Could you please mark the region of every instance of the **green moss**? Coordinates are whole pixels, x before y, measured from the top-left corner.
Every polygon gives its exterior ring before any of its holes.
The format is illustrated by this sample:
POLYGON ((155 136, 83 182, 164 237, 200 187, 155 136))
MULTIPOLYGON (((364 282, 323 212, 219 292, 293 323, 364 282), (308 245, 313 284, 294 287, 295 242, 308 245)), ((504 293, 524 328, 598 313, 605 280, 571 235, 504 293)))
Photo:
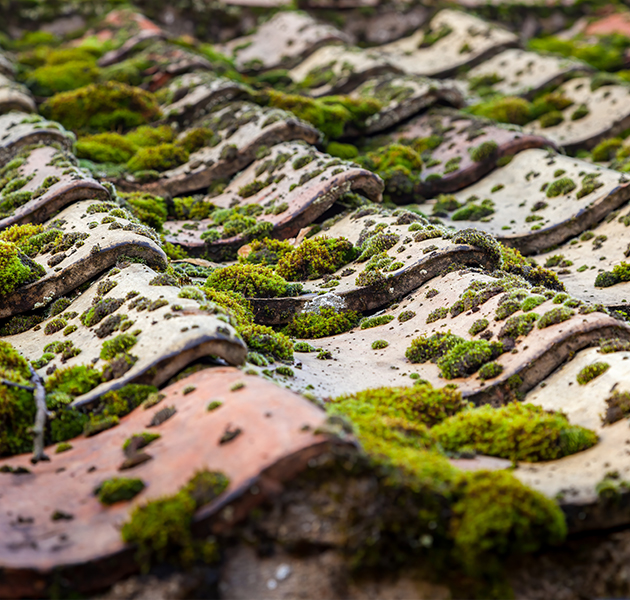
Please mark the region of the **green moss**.
MULTIPOLYGON (((36 410, 32 392, 10 387, 0 384, 0 457, 29 451, 32 447, 32 438, 30 431, 33 425, 36 410)), ((0 339, 0 378, 23 385, 30 385, 30 373, 27 361, 7 342, 0 339)))
MULTIPOLYGON (((57 369, 45 382, 46 391, 49 393, 54 391, 61 392, 74 396, 78 396, 87 393, 101 383, 101 372, 91 366, 83 365, 76 365, 61 369, 57 369)), ((71 345, 73 343, 67 342, 71 345)))
POLYGON ((0 240, 0 297, 9 294, 22 285, 36 280, 44 274, 44 270, 38 264, 23 257, 15 244, 0 240))
POLYGON ((374 350, 383 349, 389 346, 389 342, 385 340, 374 340, 376 341, 372 342, 371 347, 374 350))
POLYGON ((591 152, 591 156, 593 160, 599 162, 612 160, 615 156, 617 152, 623 145, 623 140, 618 137, 610 138, 599 143, 591 152))
POLYGON ((250 252, 244 257, 239 257, 239 261, 255 264, 260 264, 268 266, 275 266, 283 256, 290 254, 294 251, 294 246, 288 242, 283 240, 277 240, 269 238, 265 238, 261 240, 255 240, 250 243, 250 252))
POLYGON ((124 441, 122 448, 125 452, 132 444, 137 449, 145 447, 155 440, 159 439, 162 436, 158 433, 144 432, 140 434, 135 434, 124 441))
POLYGON ((526 125, 531 119, 531 113, 532 109, 531 105, 527 100, 517 97, 508 96, 494 99, 473 106, 469 109, 472 114, 483 117, 489 118, 502 123, 511 123, 517 125, 526 125))
POLYGON ((398 319, 399 322, 403 323, 415 317, 416 315, 417 314, 413 311, 407 310, 408 311, 403 311, 399 314, 398 319))
POLYGON ((545 296, 539 295, 529 295, 521 304, 521 309, 524 312, 528 312, 532 310, 540 305, 546 301, 545 296))
POLYGON ((551 111, 541 116, 539 120, 540 126, 543 128, 549 128, 558 125, 564 121, 564 117, 561 111, 551 111))
POLYGON ((376 255, 387 251, 397 244, 400 238, 399 234, 391 233, 385 233, 381 230, 370 235, 363 243, 360 247, 361 253, 357 259, 359 262, 363 262, 376 255))
POLYGON ((275 369, 276 373, 282 376, 290 377, 294 377, 295 375, 294 370, 287 366, 280 366, 275 369))
POLYGON ((515 339, 520 336, 526 336, 533 330, 535 322, 539 317, 539 315, 535 313, 526 313, 528 314, 515 315, 508 318, 498 335, 499 339, 507 337, 510 338, 515 339))
POLYGON ((144 572, 148 571, 151 564, 165 561, 171 559, 183 566, 190 566, 197 556, 208 560, 218 558, 216 543, 209 541, 204 542, 194 540, 191 529, 193 517, 196 510, 211 502, 226 490, 230 481, 222 472, 200 471, 175 495, 157 499, 135 508, 129 520, 122 527, 122 538, 127 543, 136 544, 138 548, 136 557, 144 572))
POLYGON ((435 361, 441 357, 457 345, 465 340, 461 337, 453 335, 449 332, 445 333, 436 333, 427 338, 426 335, 421 336, 412 340, 410 347, 407 349, 405 355, 410 362, 415 363, 421 363, 429 361, 435 361))
POLYGON ((104 360, 112 360, 119 354, 125 352, 137 343, 137 339, 135 335, 127 333, 123 333, 110 340, 104 342, 99 356, 104 360))
POLYGON ((474 373, 484 364, 493 360, 503 352, 503 345, 499 342, 491 343, 485 340, 476 340, 472 341, 463 341, 453 347, 436 361, 443 377, 447 379, 451 379, 461 377, 465 377, 474 373))
POLYGON ((229 291, 236 292, 248 297, 283 297, 296 295, 302 289, 300 284, 288 284, 286 280, 264 265, 246 264, 237 264, 217 269, 208 277, 205 286, 219 291, 229 291))
POLYGON ((452 195, 439 194, 437 198, 435 203, 432 209, 432 214, 436 216, 440 216, 444 217, 448 216, 448 213, 456 210, 461 207, 461 203, 452 195))
MULTIPOLYGON (((549 544, 560 544, 566 535, 567 529, 562 512, 555 502, 532 490, 505 471, 486 472, 481 471, 467 474, 459 484, 459 498, 452 506, 453 515, 449 533, 453 537, 455 553, 468 573, 475 574, 499 571, 499 566, 510 553, 521 554, 535 551, 549 544)), ((498 597, 507 597, 504 590, 498 597)))
POLYGON ((378 316, 371 317, 364 319, 361 323, 361 330, 367 329, 386 324, 390 322, 396 318, 392 315, 380 315, 378 316))
POLYGON ((543 314, 538 321, 538 328, 542 329, 547 327, 570 319, 576 312, 564 306, 562 307, 557 307, 550 310, 543 314))
POLYGON ((360 129, 364 126, 365 120, 370 116, 377 113, 381 109, 382 105, 377 99, 352 98, 347 96, 331 96, 315 99, 304 96, 286 94, 273 90, 267 90, 256 99, 260 103, 292 112, 300 118, 316 127, 329 139, 335 139, 342 136, 347 126, 351 124, 360 129))
POLYGON ((605 184, 602 182, 597 180, 598 174, 592 173, 594 174, 588 174, 583 177, 581 187, 576 194, 576 198, 580 199, 592 193, 603 186, 605 184))
POLYGON ((306 353, 315 352, 316 350, 317 349, 306 342, 299 341, 294 344, 294 351, 297 352, 302 353, 306 353))
POLYGON ((571 425, 564 413, 548 411, 533 405, 516 402, 500 408, 494 408, 488 405, 462 412, 444 421, 431 430, 433 436, 447 452, 456 452, 461 448, 473 448, 481 454, 531 462, 537 461, 554 460, 586 449, 596 444, 598 439, 595 433, 582 427, 571 425))
POLYGON ((75 153, 78 158, 87 159, 101 163, 107 163, 122 164, 127 162, 137 151, 138 147, 126 139, 126 137, 116 133, 102 133, 80 138, 75 145, 75 153))
POLYGON ((450 217, 454 221, 468 220, 473 221, 479 221, 495 213, 494 202, 488 199, 484 199, 479 205, 473 202, 468 203, 454 212, 450 217))
POLYGON ((72 91, 57 94, 45 102, 40 109, 46 117, 59 122, 65 127, 77 131, 89 130, 108 131, 141 125, 157 118, 160 114, 158 103, 150 92, 118 83, 94 84, 72 91))
POLYGON ((350 160, 356 158, 359 154, 359 152, 355 145, 350 144, 335 142, 330 142, 326 148, 326 152, 331 155, 337 157, 344 159, 350 160))
POLYGON ((493 236, 485 232, 470 228, 458 231, 452 238, 453 244, 466 244, 477 247, 482 249, 494 263, 499 267, 502 263, 502 247, 493 236))
POLYGON ((578 374, 576 379, 579 385, 585 385, 608 370, 610 368, 610 364, 602 361, 598 361, 582 368, 578 374))
POLYGON ((155 126, 143 125, 125 134, 125 139, 131 143, 138 147, 146 147, 155 146, 160 144, 172 142, 175 135, 174 129, 168 125, 155 126))
POLYGON ((597 275, 594 283, 595 287, 609 287, 618 284, 618 283, 630 281, 630 263, 622 262, 619 264, 614 266, 612 272, 603 271, 597 275))
POLYGON ((204 147, 216 145, 220 140, 218 136, 210 129, 205 127, 198 127, 196 128, 192 128, 186 131, 183 137, 178 140, 177 144, 191 154, 204 147))
POLYGON ((65 452, 70 450, 74 447, 69 443, 65 442, 62 442, 57 445, 55 452, 57 454, 65 452))
POLYGON ((569 193, 574 190, 577 186, 573 180, 567 177, 563 177, 549 184, 546 189, 546 196, 549 198, 556 197, 560 195, 564 195, 569 193))
POLYGON ((351 311, 337 313, 334 309, 325 307, 320 309, 320 313, 312 312, 296 314, 283 331, 288 335, 303 339, 315 339, 340 334, 353 328, 358 323, 358 313, 351 311))
POLYGON ((483 365, 479 370, 478 374, 481 379, 485 380, 495 378, 503 372, 503 366, 496 362, 492 361, 483 365))
POLYGON ((97 324, 104 318, 117 310, 122 306, 124 299, 108 298, 104 298, 97 302, 96 304, 85 311, 79 317, 82 324, 87 327, 91 327, 97 324))
POLYGON ((117 478, 112 478, 102 482, 95 492, 99 500, 102 504, 109 505, 122 501, 126 501, 130 500, 140 493, 145 487, 144 483, 141 479, 117 478))
POLYGON ((257 324, 250 324, 239 327, 238 331, 251 350, 255 350, 265 354, 274 356, 281 360, 291 360, 293 357, 293 345, 289 337, 283 333, 277 332, 270 327, 257 324))
POLYGON ((131 193, 119 193, 119 197, 123 200, 126 208, 141 222, 153 228, 158 232, 162 230, 162 227, 168 216, 167 205, 166 201, 161 197, 145 192, 133 192, 131 193))
POLYGON ((28 74, 25 83, 36 96, 50 96, 62 92, 67 92, 96 82, 99 76, 99 70, 96 65, 95 57, 87 53, 82 53, 75 59, 56 64, 46 64, 35 69, 28 74))
POLYGON ((316 279, 324 275, 333 273, 356 257, 356 251, 352 243, 343 237, 337 238, 330 238, 324 236, 315 238, 307 238, 289 253, 285 253, 278 262, 276 269, 276 273, 288 281, 303 281, 316 279))
POLYGON ((590 114, 590 110, 586 104, 581 104, 572 112, 571 116, 571 120, 574 121, 580 120, 590 114))
POLYGON ((474 162, 481 162, 489 159, 495 156, 498 150, 498 144, 493 141, 485 141, 479 145, 469 150, 471 158, 474 162))
POLYGON ((483 318, 475 321, 469 330, 469 335, 473 336, 483 331, 488 327, 489 323, 488 319, 483 318))
POLYGON ((160 172, 172 169, 188 161, 189 155, 187 151, 183 148, 174 144, 168 143, 140 149, 127 163, 127 168, 132 172, 152 170, 160 172))

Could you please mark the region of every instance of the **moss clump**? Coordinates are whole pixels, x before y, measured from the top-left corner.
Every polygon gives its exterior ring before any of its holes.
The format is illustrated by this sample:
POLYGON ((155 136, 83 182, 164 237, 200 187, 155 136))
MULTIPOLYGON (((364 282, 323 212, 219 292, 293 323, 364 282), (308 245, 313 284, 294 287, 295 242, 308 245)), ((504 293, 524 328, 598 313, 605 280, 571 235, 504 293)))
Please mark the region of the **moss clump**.
POLYGON ((313 312, 301 313, 294 316, 292 320, 283 331, 288 335, 303 339, 315 339, 335 335, 352 329, 358 323, 358 314, 354 311, 341 312, 337 313, 334 309, 325 307, 320 309, 319 313, 313 312))
POLYGON ((460 221, 464 220, 479 221, 495 213, 494 202, 489 199, 485 199, 479 204, 472 202, 468 203, 454 212, 451 217, 453 221, 460 221))
POLYGON ((602 419, 603 426, 614 423, 625 417, 630 416, 630 394, 629 392, 614 390, 610 396, 606 400, 607 409, 605 414, 602 419))
POLYGON ((479 370, 478 374, 481 379, 485 380, 495 378, 503 372, 503 366, 496 362, 492 361, 483 365, 479 370))
POLYGON ((104 342, 99 356, 104 360, 112 360, 119 354, 124 353, 137 343, 137 339, 135 335, 127 333, 123 333, 110 340, 104 342))
POLYGON ((119 478, 114 478, 104 481, 95 491, 95 493, 102 504, 109 505, 122 501, 126 501, 130 500, 140 493, 144 489, 145 485, 143 481, 139 479, 119 478))
POLYGON ((306 342, 299 341, 294 344, 294 351, 297 352, 302 353, 306 353, 315 352, 316 350, 317 349, 306 342))
POLYGON ((78 158, 87 159, 100 163, 106 163, 123 164, 130 160, 137 150, 137 146, 120 134, 110 132, 81 137, 75 145, 75 153, 78 158))
POLYGON ((300 118, 316 127, 329 139, 335 139, 342 136, 347 125, 351 124, 360 129, 364 126, 365 120, 370 116, 377 113, 383 106, 377 99, 352 98, 347 96, 327 96, 323 98, 314 99, 299 95, 291 95, 273 90, 267 90, 257 97, 256 101, 262 104, 290 111, 300 118))
POLYGON ((572 191, 577 187, 574 181, 568 177, 563 177, 549 184, 546 189, 546 196, 550 198, 568 194, 572 191))
POLYGON ((91 327, 99 323, 102 319, 111 314, 120 308, 124 302, 124 299, 108 298, 104 298, 79 316, 81 323, 87 327, 91 327))
POLYGON ((349 160, 356 158, 359 154, 358 150, 355 145, 349 144, 336 142, 332 142, 327 145, 326 150, 327 153, 333 156, 344 159, 349 160))
POLYGON ((524 312, 528 312, 532 310, 540 305, 546 301, 545 296, 539 295, 531 295, 524 299, 521 304, 521 308, 524 312))
POLYGON ((77 131, 91 130, 96 131, 110 131, 122 128, 129 128, 144 124, 159 117, 160 113, 159 106, 154 96, 149 92, 119 83, 112 82, 104 84, 94 84, 72 91, 57 94, 45 102, 40 109, 47 118, 60 122, 64 127, 77 131))
POLYGON ((623 145, 623 139, 616 137, 601 141, 591 152, 591 156, 594 161, 600 162, 612 160, 616 156, 617 152, 623 145))
POLYGON ((500 331, 498 335, 499 339, 504 338, 508 338, 515 339, 520 336, 526 336, 533 330, 535 322, 539 317, 539 315, 535 313, 527 313, 529 314, 516 315, 509 317, 500 331))
POLYGON ((31 261, 25 256, 20 253, 17 246, 11 242, 0 241, 0 297, 9 294, 22 285, 36 280, 44 274, 44 270, 38 264, 31 261))
POLYGON ((271 355, 281 360, 291 360, 293 357, 293 345, 289 337, 283 333, 277 332, 270 327, 257 324, 250 324, 237 328, 240 334, 250 349, 269 355, 271 355))
POLYGON ((502 247, 492 235, 476 229, 468 228, 459 231, 453 236, 452 241, 455 244, 468 244, 480 248, 486 252, 493 263, 499 266, 502 264, 502 247))
POLYGON ((561 111, 550 111, 540 117, 539 121, 541 128, 549 128, 558 125, 564 121, 564 117, 561 111))
POLYGON ((250 243, 250 252, 244 257, 239 257, 239 261, 254 264, 260 264, 268 266, 273 266, 277 265, 279 260, 284 256, 290 254, 294 251, 294 246, 288 242, 269 238, 265 238, 261 240, 255 240, 250 243))
MULTIPOLYGON (((562 512, 554 501, 530 489, 507 472, 501 471, 490 472, 480 471, 467 474, 458 485, 459 498, 452 506, 453 516, 451 520, 450 533, 453 537, 455 554, 469 574, 487 573, 489 569, 498 570, 501 563, 510 552, 518 554, 533 552, 549 544, 560 544, 566 535, 567 529, 562 512)), ((502 598, 507 595, 502 591, 502 598)))
MULTIPOLYGON (((57 370, 45 381, 45 386, 47 393, 55 391, 64 393, 74 397, 87 393, 101 383, 101 372, 91 366, 81 365, 76 365, 57 370)), ((71 345, 73 343, 67 342, 71 345)))
POLYGON ((276 273, 288 281, 303 281, 317 279, 323 275, 333 273, 356 257, 356 251, 352 243, 343 237, 337 238, 331 238, 323 237, 305 239, 301 244, 289 253, 284 254, 277 264, 276 273))
POLYGON ((168 216, 167 203, 162 197, 157 196, 144 192, 135 192, 131 193, 120 193, 119 196, 124 202, 125 206, 138 220, 159 232, 162 230, 162 227, 168 216))
POLYGON ((444 378, 449 379, 468 376, 476 372, 481 366, 493 360, 503 352, 503 345, 499 342, 491 343, 485 340, 475 340, 473 341, 463 341, 456 345, 438 359, 437 363, 441 373, 444 378))
POLYGON ((610 368, 610 364, 602 361, 598 361, 582 368, 578 374, 576 378, 579 385, 585 385, 608 370, 610 368))
POLYGON ((488 319, 483 318, 475 321, 472 325, 469 330, 469 335, 473 336, 483 331, 488 327, 489 323, 488 319))
MULTIPOLYGON (((29 451, 32 447, 32 439, 30 432, 34 422, 36 409, 32 392, 0 384, 0 457, 29 451)), ((30 385, 30 373, 27 361, 7 342, 0 340, 0 379, 5 379, 23 385, 30 385)))
POLYGON ((187 130, 181 139, 176 143, 189 153, 195 152, 203 147, 216 145, 220 140, 218 136, 210 129, 205 127, 198 127, 187 130))
POLYGON ((239 293, 247 297, 278 297, 295 296, 301 289, 301 284, 290 284, 283 278, 266 266, 253 264, 237 264, 217 269, 208 277, 205 286, 219 291, 230 291, 239 293))
POLYGON ((531 461, 554 460, 584 450, 594 445, 598 439, 595 433, 582 427, 571 425, 564 413, 548 411, 534 405, 515 402, 500 408, 494 408, 488 405, 462 412, 444 421, 431 430, 435 439, 448 452, 456 452, 461 448, 474 448, 478 453, 515 460, 531 461))
POLYGON ((594 283, 595 287, 609 287, 618 284, 618 283, 630 281, 630 263, 622 262, 619 264, 614 266, 612 272, 604 271, 598 274, 594 283))
POLYGON ((481 162, 489 159, 495 156, 498 150, 498 144, 493 141, 485 141, 479 145, 469 150, 471 158, 474 162, 481 162))
POLYGON ((57 93, 70 91, 96 82, 99 76, 99 70, 96 65, 96 57, 80 48, 62 50, 66 52, 73 51, 75 55, 62 62, 51 62, 47 60, 45 64, 31 71, 26 78, 25 83, 36 96, 51 96, 57 93))
POLYGON ((452 195, 439 194, 437 199, 432 209, 432 214, 436 216, 442 217, 446 217, 451 212, 456 210, 461 207, 461 203, 452 195))
POLYGON ((360 246, 361 254, 357 259, 359 262, 363 262, 376 255, 385 252, 393 247, 398 243, 400 236, 394 233, 385 233, 381 231, 378 231, 369 236, 360 246))
POLYGON ((390 322, 396 318, 392 315, 381 315, 367 318, 361 322, 361 328, 362 330, 371 328, 386 324, 390 322))
POLYGON ((195 511, 204 505, 209 503, 226 490, 230 480, 221 472, 201 471, 196 474, 185 487, 173 496, 161 498, 135 508, 129 520, 122 527, 122 538, 126 543, 137 544, 138 548, 136 557, 144 572, 148 571, 152 563, 173 559, 184 566, 190 565, 198 555, 208 560, 218 558, 216 543, 207 541, 205 544, 194 540, 191 530, 192 522, 195 511))
POLYGON ((539 318, 537 326, 540 329, 568 320, 575 314, 575 311, 563 306, 564 307, 556 307, 545 313, 539 318))
POLYGON ((490 118, 502 123, 511 123, 517 125, 526 125, 531 119, 531 104, 526 100, 522 98, 509 96, 491 100, 474 106, 469 109, 472 114, 483 117, 490 118))
POLYGON ((415 311, 411 311, 410 310, 406 311, 403 311, 399 314, 398 319, 399 322, 403 323, 415 317, 416 315, 415 311))
POLYGON ((372 342, 371 347, 374 350, 383 349, 389 346, 389 342, 385 340, 374 340, 376 341, 372 342))
POLYGON ((412 340, 410 347, 406 350, 406 356, 409 361, 413 363, 423 363, 429 361, 435 361, 464 340, 463 338, 454 335, 449 332, 445 333, 436 333, 427 338, 426 335, 421 336, 412 340))
POLYGON ((162 436, 158 433, 144 432, 140 434, 135 434, 124 441, 122 448, 125 452, 132 444, 134 448, 139 449, 145 447, 155 440, 159 439, 162 436))
POLYGON ((169 143, 165 143, 153 147, 141 148, 127 163, 127 168, 132 172, 136 172, 153 170, 160 172, 174 168, 188 161, 189 157, 189 153, 183 148, 174 144, 169 143))

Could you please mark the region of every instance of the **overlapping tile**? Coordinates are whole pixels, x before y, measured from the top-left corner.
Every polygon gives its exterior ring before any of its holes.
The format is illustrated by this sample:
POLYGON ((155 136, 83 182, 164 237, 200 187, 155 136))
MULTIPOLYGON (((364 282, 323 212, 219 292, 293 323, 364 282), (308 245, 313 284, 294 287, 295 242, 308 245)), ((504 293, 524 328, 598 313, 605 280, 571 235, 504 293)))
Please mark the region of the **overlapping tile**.
POLYGON ((461 67, 474 65, 493 56, 508 47, 515 46, 518 40, 517 36, 507 30, 461 11, 445 9, 433 17, 427 28, 401 40, 379 47, 379 49, 393 65, 410 74, 439 77, 447 77, 455 74, 461 67))
POLYGON ((167 278, 145 265, 133 263, 115 270, 94 283, 62 312, 41 322, 37 328, 9 337, 10 343, 24 356, 33 361, 41 358, 43 348, 51 344, 69 344, 81 352, 67 358, 61 352, 40 368, 42 375, 58 368, 80 365, 94 365, 97 369, 110 367, 110 378, 74 401, 79 405, 89 404, 107 392, 131 383, 161 385, 191 362, 205 356, 217 356, 231 364, 239 364, 245 361, 246 347, 229 324, 219 319, 212 308, 204 311, 197 300, 179 297, 180 289, 171 278, 167 278), (122 366, 117 364, 114 356, 104 354, 106 346, 122 334, 128 341, 129 346, 126 350, 136 360, 122 366))
POLYGON ((0 73, 0 115, 11 111, 36 112, 36 106, 31 94, 25 86, 18 84, 8 77, 0 73))
POLYGON ((145 86, 151 91, 156 91, 168 83, 176 76, 193 71, 212 70, 212 64, 207 58, 186 49, 178 45, 159 40, 144 49, 123 61, 112 63, 116 68, 105 70, 105 76, 127 71, 131 73, 137 70, 138 74, 135 84, 145 86))
POLYGON ((596 224, 614 210, 626 203, 630 196, 630 190, 626 178, 618 172, 541 149, 531 149, 517 154, 509 164, 496 170, 480 181, 454 194, 456 201, 422 206, 425 211, 433 210, 449 216, 448 223, 459 228, 473 226, 493 234, 506 244, 519 250, 524 254, 533 254, 564 242, 596 224))
POLYGON ((557 273, 559 278, 573 296, 592 302, 598 302, 610 307, 617 307, 624 311, 630 299, 630 284, 626 280, 628 276, 616 276, 615 272, 623 269, 623 265, 628 263, 629 251, 628 226, 630 222, 628 204, 619 211, 611 212, 605 220, 591 229, 536 258, 540 264, 547 264, 557 273))
POLYGON ((105 188, 77 167, 74 157, 51 146, 40 146, 20 153, 18 162, 25 161, 8 173, 10 192, 0 192, 0 230, 16 224, 31 223, 40 223, 50 218, 67 205, 78 200, 91 199, 109 199, 109 193, 105 188), (23 185, 19 188, 11 183, 23 179, 23 185))
POLYGON ((598 87, 597 80, 584 77, 569 80, 555 91, 570 100, 572 104, 563 110, 549 113, 523 128, 526 132, 543 135, 569 151, 582 148, 589 149, 598 144, 603 138, 618 134, 630 127, 630 110, 628 102, 630 95, 630 86, 616 85, 606 85, 598 87))
POLYGON ((330 444, 325 437, 312 433, 325 421, 325 413, 304 399, 256 377, 246 376, 236 369, 225 367, 201 371, 164 389, 165 399, 149 410, 138 409, 122 419, 119 425, 94 437, 73 439, 71 450, 54 455, 51 462, 31 465, 27 455, 1 460, 2 465, 29 467, 30 474, 3 474, 3 510, 0 516, 1 539, 0 560, 4 575, 0 588, 1 595, 38 595, 60 576, 74 588, 85 592, 104 587, 138 568, 134 560, 135 549, 123 543, 119 529, 135 507, 164 496, 176 494, 199 470, 220 471, 229 479, 229 488, 198 511, 195 518, 196 527, 224 529, 240 519, 308 465, 309 461, 327 450, 330 444), (152 459, 124 472, 125 476, 140 478, 146 487, 132 500, 103 506, 93 492, 105 480, 121 476, 119 469, 125 458, 122 447, 125 440, 144 431, 154 415, 166 406, 177 410, 172 417, 150 430, 162 436, 145 449, 152 459), (72 516, 55 520, 51 518, 56 511, 72 516), (222 403, 210 413, 206 408, 213 401, 222 403), (226 431, 237 432, 227 442, 226 431))
POLYGON ((414 380, 410 376, 428 381, 438 387, 450 382, 457 385, 464 396, 476 402, 503 404, 535 386, 578 350, 596 344, 600 339, 614 337, 630 341, 630 328, 622 322, 602 313, 583 311, 555 303, 556 292, 542 288, 533 288, 523 281, 523 288, 516 287, 513 279, 499 279, 474 271, 455 271, 442 276, 434 276, 397 304, 376 314, 384 320, 382 324, 364 329, 359 327, 340 335, 307 341, 330 355, 330 360, 317 360, 322 353, 300 353, 301 366, 288 383, 299 390, 311 385, 315 394, 322 397, 331 396, 384 386, 412 385, 414 380), (482 364, 473 365, 468 376, 447 378, 433 361, 412 363, 404 356, 414 338, 450 333, 466 340, 477 340, 478 345, 486 345, 487 363, 493 360, 501 367, 498 374, 484 381, 477 371, 482 364), (492 342, 503 342, 503 352, 497 351, 490 358, 492 342), (526 312, 521 309, 536 305, 526 312), (517 335, 519 330, 527 335, 517 335))
POLYGON ((103 203, 81 200, 59 213, 56 218, 48 222, 39 239, 41 247, 31 260, 38 265, 35 269, 44 271, 36 281, 19 287, 3 297, 0 309, 0 318, 18 314, 39 306, 44 306, 96 276, 113 265, 123 256, 144 259, 149 265, 161 268, 166 267, 166 256, 159 245, 159 239, 153 230, 138 223, 136 219, 113 203, 103 203), (57 236, 46 232, 54 229, 60 232, 57 236))
POLYGON ((306 13, 291 11, 279 12, 257 28, 253 34, 235 39, 219 47, 220 51, 234 59, 236 67, 242 71, 259 71, 280 68, 292 68, 320 47, 336 43, 346 43, 350 41, 347 35, 328 24, 320 23, 306 13))
MULTIPOLYGON (((309 145, 298 142, 286 142, 272 147, 268 155, 253 163, 230 183, 222 194, 206 199, 218 208, 233 208, 257 205, 255 227, 268 223, 268 235, 278 239, 284 239, 296 236, 301 229, 309 225, 326 211, 345 193, 351 191, 359 192, 374 201, 381 201, 382 182, 376 175, 347 162, 318 152, 309 145)), ((165 228, 168 232, 167 241, 183 246, 196 254, 206 254, 212 257, 234 256, 238 248, 248 241, 249 229, 230 235, 232 231, 215 222, 212 215, 207 219, 196 221, 166 221, 165 228)))
POLYGON ((188 162, 181 166, 162 173, 157 181, 144 185, 144 189, 161 194, 178 195, 208 187, 214 181, 232 176, 252 162, 260 149, 285 141, 298 140, 314 143, 320 139, 319 131, 284 110, 263 108, 247 102, 233 102, 226 106, 217 108, 211 113, 195 122, 195 127, 207 127, 213 131, 218 141, 215 145, 203 148, 191 154, 188 162))
POLYGON ((67 131, 59 124, 36 115, 31 115, 20 112, 11 112, 5 115, 0 116, 0 166, 4 166, 8 162, 25 146, 33 144, 58 144, 63 148, 70 151, 75 138, 73 134, 67 131))
POLYGON ((587 64, 553 55, 543 55, 519 49, 508 49, 503 52, 487 60, 470 70, 466 75, 469 82, 474 85, 484 85, 501 94, 530 96, 543 88, 560 85, 563 81, 578 73, 587 73, 593 70, 587 64))
MULTIPOLYGON (((630 354, 627 350, 603 353, 597 348, 589 348, 580 352, 526 395, 523 400, 548 410, 560 410, 568 416, 571 422, 593 430, 600 436, 597 445, 581 453, 550 462, 533 465, 521 464, 515 472, 516 476, 529 486, 557 499, 565 512, 570 530, 575 532, 628 525, 628 515, 630 468, 630 434, 627 421, 630 394, 628 361, 630 354), (585 382, 595 372, 595 377, 585 382)), ((603 348, 610 348, 610 341, 603 340, 603 348)))
POLYGON ((250 300, 259 319, 267 323, 282 323, 301 310, 315 310, 330 303, 339 309, 361 311, 375 310, 400 298, 446 270, 454 264, 483 266, 493 270, 497 263, 497 248, 480 243, 472 246, 441 227, 432 225, 417 215, 402 209, 395 212, 373 209, 358 211, 343 218, 321 234, 331 237, 343 237, 361 249, 359 257, 333 274, 305 282, 303 295, 298 297, 254 299, 250 300), (330 292, 331 296, 321 295, 330 292))
POLYGON ((215 106, 245 93, 245 88, 237 82, 208 73, 200 72, 195 72, 182 75, 170 82, 166 89, 166 94, 169 98, 169 102, 163 106, 163 112, 169 120, 175 120, 181 123, 187 123, 209 111, 215 106))
POLYGON ((289 76, 296 82, 309 89, 311 95, 317 97, 332 94, 347 94, 369 79, 388 73, 402 73, 402 69, 396 67, 391 64, 388 57, 378 48, 365 50, 353 47, 340 45, 323 46, 317 50, 296 67, 289 71, 289 76))
POLYGON ((385 75, 368 81, 352 92, 351 96, 357 98, 375 98, 384 104, 383 108, 377 113, 366 120, 365 129, 360 132, 366 134, 372 134, 385 130, 439 102, 458 107, 464 106, 464 97, 455 81, 442 81, 416 76, 385 75))
POLYGON ((421 180, 413 191, 427 198, 433 197, 437 194, 455 191, 475 182, 495 168, 497 164, 526 149, 547 147, 552 145, 546 138, 524 133, 516 126, 497 125, 489 121, 446 109, 440 109, 419 117, 406 124, 390 135, 390 139, 397 141, 404 140, 413 145, 412 140, 431 139, 433 148, 424 149, 421 154, 424 164, 420 175, 421 180), (491 152, 480 152, 478 148, 483 148, 489 144, 495 149, 491 152))

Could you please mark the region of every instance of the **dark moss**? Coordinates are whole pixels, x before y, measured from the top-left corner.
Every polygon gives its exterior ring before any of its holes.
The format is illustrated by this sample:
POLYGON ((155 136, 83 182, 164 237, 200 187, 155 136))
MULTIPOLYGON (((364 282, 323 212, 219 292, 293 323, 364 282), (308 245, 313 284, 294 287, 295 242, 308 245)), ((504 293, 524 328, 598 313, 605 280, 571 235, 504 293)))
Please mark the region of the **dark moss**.
POLYGON ((572 191, 577 187, 574 181, 567 177, 563 177, 549 184, 546 189, 546 196, 550 198, 568 194, 572 191))
POLYGON ((140 493, 144 489, 145 485, 140 479, 117 478, 113 478, 104 481, 95 491, 100 502, 106 505, 110 505, 117 502, 130 500, 140 493))
POLYGON ((276 267, 276 273, 288 281, 305 281, 311 279, 317 279, 323 275, 333 273, 356 257, 357 253, 352 243, 343 237, 337 238, 330 238, 323 236, 315 238, 307 238, 298 246, 289 253, 283 254, 276 267))
POLYGON ((498 150, 498 144, 493 141, 485 141, 479 145, 469 150, 470 155, 472 160, 476 162, 482 162, 491 158, 495 156, 498 150))
POLYGON ((461 377, 465 377, 474 373, 483 365, 493 360, 503 352, 503 345, 499 342, 489 342, 485 340, 476 340, 472 341, 463 341, 453 347, 436 361, 443 377, 450 379, 461 377))
POLYGON ((239 327, 238 331, 250 349, 269 355, 273 356, 281 360, 291 360, 293 357, 293 345, 290 339, 283 333, 277 332, 270 327, 257 324, 250 324, 239 327))
POLYGON ((603 425, 607 425, 612 424, 630 415, 630 392, 614 390, 605 401, 607 406, 605 415, 602 418, 603 425))

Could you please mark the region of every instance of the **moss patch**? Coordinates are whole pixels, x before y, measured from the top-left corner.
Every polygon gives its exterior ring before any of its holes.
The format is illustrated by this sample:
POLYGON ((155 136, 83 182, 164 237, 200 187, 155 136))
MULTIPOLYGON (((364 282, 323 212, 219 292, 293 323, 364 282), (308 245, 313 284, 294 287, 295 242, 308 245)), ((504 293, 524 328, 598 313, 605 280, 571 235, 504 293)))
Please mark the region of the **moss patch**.
POLYGON ((358 314, 353 311, 342 312, 338 313, 333 308, 322 308, 319 313, 312 312, 296 314, 284 330, 286 334, 297 338, 308 339, 313 339, 335 335, 352 329, 358 323, 358 314))

